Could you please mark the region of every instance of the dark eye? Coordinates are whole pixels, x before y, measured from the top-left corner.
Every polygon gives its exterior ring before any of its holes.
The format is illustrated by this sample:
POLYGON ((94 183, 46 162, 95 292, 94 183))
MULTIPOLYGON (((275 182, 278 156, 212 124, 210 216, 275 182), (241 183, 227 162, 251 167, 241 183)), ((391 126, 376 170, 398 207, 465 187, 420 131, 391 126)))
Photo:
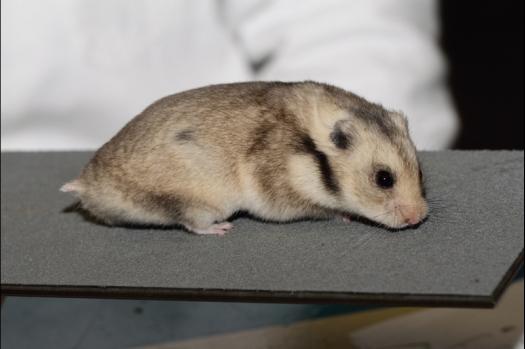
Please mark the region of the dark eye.
POLYGON ((390 173, 386 171, 379 171, 376 175, 376 182, 381 188, 386 189, 393 187, 394 183, 394 179, 391 173, 390 173))

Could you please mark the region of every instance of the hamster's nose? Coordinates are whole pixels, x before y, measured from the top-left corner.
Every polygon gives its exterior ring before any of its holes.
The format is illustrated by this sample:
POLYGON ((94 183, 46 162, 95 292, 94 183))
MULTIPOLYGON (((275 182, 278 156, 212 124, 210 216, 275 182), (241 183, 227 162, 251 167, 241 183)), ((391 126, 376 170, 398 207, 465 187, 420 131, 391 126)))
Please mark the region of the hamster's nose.
POLYGON ((421 222, 426 216, 428 211, 426 205, 416 204, 410 201, 402 201, 400 200, 395 202, 395 211, 397 218, 396 217, 397 224, 402 226, 411 225, 415 225, 421 222))
POLYGON ((409 212, 411 213, 404 214, 405 221, 404 222, 410 225, 418 224, 421 219, 421 215, 417 212, 409 212))

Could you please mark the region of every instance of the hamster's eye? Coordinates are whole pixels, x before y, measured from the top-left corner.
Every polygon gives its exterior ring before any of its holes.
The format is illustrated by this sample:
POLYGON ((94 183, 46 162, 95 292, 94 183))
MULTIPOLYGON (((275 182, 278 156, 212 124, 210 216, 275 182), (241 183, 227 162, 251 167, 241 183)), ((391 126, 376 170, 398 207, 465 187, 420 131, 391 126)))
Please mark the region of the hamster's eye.
POLYGON ((394 179, 391 173, 390 173, 386 171, 378 171, 376 175, 376 182, 381 188, 386 189, 393 187, 394 183, 394 179))

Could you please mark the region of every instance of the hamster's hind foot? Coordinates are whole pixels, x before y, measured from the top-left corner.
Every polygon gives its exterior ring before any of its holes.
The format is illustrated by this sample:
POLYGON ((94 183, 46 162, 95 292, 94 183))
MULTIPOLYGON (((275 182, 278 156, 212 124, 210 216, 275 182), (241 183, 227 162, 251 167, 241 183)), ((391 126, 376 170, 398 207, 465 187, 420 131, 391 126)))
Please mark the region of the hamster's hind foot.
POLYGON ((196 229, 189 227, 187 228, 190 230, 198 234, 217 235, 223 235, 229 230, 233 228, 233 224, 229 222, 222 222, 220 223, 212 224, 209 228, 205 229, 196 229))

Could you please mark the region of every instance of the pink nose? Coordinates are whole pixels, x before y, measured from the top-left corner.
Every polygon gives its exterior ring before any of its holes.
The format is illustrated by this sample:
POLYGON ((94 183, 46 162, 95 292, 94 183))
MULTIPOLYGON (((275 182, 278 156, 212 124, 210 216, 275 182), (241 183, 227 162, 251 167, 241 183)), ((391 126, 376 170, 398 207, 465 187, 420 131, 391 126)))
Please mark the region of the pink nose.
POLYGON ((420 214, 416 212, 411 212, 411 213, 404 215, 405 219, 405 223, 410 224, 410 225, 417 224, 420 220, 420 214))

